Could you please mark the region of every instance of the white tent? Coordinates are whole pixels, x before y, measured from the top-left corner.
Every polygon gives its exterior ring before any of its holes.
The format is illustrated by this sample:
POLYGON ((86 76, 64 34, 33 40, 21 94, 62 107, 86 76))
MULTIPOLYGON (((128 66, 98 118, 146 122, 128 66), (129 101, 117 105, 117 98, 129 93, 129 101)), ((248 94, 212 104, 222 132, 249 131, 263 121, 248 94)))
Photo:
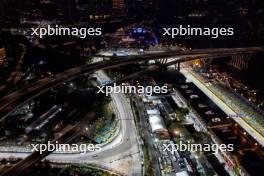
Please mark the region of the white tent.
POLYGON ((165 130, 166 130, 166 128, 163 122, 163 121, 159 115, 150 115, 149 118, 149 122, 151 126, 152 132, 160 131, 165 130))

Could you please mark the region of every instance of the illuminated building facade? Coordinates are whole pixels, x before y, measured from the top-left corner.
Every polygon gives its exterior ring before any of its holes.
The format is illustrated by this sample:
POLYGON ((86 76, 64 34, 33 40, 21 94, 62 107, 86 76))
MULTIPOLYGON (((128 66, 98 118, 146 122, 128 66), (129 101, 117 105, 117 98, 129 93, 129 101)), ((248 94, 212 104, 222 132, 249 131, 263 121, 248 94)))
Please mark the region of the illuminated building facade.
POLYGON ((0 48, 0 66, 4 65, 6 60, 6 53, 5 48, 0 48))

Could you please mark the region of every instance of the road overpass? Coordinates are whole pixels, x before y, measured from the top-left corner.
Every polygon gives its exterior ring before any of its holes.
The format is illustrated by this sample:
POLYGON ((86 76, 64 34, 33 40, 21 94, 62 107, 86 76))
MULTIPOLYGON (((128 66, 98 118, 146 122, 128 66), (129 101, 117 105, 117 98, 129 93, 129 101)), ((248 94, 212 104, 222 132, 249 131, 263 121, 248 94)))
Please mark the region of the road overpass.
MULTIPOLYGON (((243 54, 263 53, 264 51, 264 47, 249 47, 245 48, 215 48, 203 49, 183 50, 178 50, 172 49, 174 50, 168 50, 168 49, 163 52, 157 52, 159 53, 151 52, 144 54, 144 51, 142 54, 123 56, 108 56, 106 57, 115 58, 128 58, 132 59, 143 58, 147 60, 151 59, 149 58, 156 59, 174 57, 184 57, 182 56, 189 57, 194 57, 195 55, 199 56, 200 55, 211 55, 209 56, 221 55, 222 57, 226 57, 234 55, 243 54)), ((186 61, 186 58, 183 59, 182 62, 186 61)), ((102 55, 100 56, 104 57, 106 56, 102 55)))
POLYGON ((170 58, 174 57, 176 62, 183 62, 191 60, 198 58, 216 58, 230 56, 239 54, 262 53, 264 52, 264 47, 252 47, 248 48, 228 48, 206 49, 200 49, 185 51, 174 51, 166 52, 155 54, 139 55, 122 57, 118 57, 112 56, 112 60, 108 61, 102 61, 73 68, 72 68, 61 73, 55 75, 54 78, 45 78, 38 81, 29 86, 14 92, 4 97, 0 101, 0 121, 4 120, 6 117, 20 105, 51 89, 64 82, 69 81, 85 74, 89 74, 95 71, 103 69, 107 69, 119 67, 125 65, 138 63, 142 61, 155 60, 165 58, 170 58))

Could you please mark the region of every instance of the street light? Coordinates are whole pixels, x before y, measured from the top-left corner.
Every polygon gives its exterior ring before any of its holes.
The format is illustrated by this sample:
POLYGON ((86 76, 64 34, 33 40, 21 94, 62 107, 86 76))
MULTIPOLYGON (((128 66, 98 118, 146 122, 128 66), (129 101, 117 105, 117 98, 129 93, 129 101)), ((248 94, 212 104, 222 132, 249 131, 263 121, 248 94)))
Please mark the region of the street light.
POLYGON ((175 135, 179 135, 180 133, 178 130, 174 130, 174 133, 175 135))

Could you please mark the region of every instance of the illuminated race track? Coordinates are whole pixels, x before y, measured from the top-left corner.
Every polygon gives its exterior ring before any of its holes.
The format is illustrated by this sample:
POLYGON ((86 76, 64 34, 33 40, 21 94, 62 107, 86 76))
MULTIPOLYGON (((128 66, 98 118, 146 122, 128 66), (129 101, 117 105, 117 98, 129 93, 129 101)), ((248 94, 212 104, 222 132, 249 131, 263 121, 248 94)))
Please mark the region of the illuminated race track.
MULTIPOLYGON (((21 173, 30 167, 36 162, 44 158, 45 157, 52 162, 67 163, 86 163, 100 166, 101 167, 109 168, 109 163, 112 168, 120 168, 117 166, 121 163, 110 163, 114 160, 118 160, 126 155, 129 160, 131 154, 134 154, 133 161, 131 167, 133 169, 129 169, 124 172, 129 175, 140 175, 141 171, 138 142, 137 143, 136 129, 130 104, 128 102, 124 94, 121 93, 117 94, 111 94, 111 96, 118 113, 118 117, 120 118, 120 129, 118 135, 113 140, 102 147, 101 151, 88 152, 84 154, 76 153, 67 154, 63 153, 55 153, 47 152, 41 155, 36 152, 32 154, 29 152, 0 152, 0 158, 8 158, 12 157, 17 158, 23 158, 23 160, 16 165, 15 165, 5 172, 0 174, 2 176, 14 176, 18 174, 16 173, 21 173)), ((103 73, 98 72, 97 77, 103 80, 108 80, 108 77, 103 73)))
MULTIPOLYGON (((160 54, 163 56, 152 56, 148 55, 134 56, 128 56, 129 59, 125 58, 116 58, 110 61, 102 61, 70 69, 64 72, 58 74, 52 79, 43 79, 35 83, 31 86, 27 88, 15 92, 3 98, 0 102, 1 110, 0 108, 2 120, 7 117, 10 112, 15 108, 27 101, 37 96, 62 83, 71 80, 84 74, 89 74, 95 71, 103 69, 107 69, 129 64, 136 63, 147 60, 158 59, 175 56, 176 62, 182 62, 194 59, 198 57, 209 58, 217 58, 237 54, 241 54, 263 52, 263 48, 251 48, 242 50, 238 49, 230 50, 222 49, 227 52, 219 51, 212 53, 208 53, 199 51, 194 51, 194 53, 191 51, 183 53, 184 52, 178 52, 178 54, 164 53, 160 54)), ((113 154, 117 155, 123 152, 131 149, 131 141, 125 139, 129 137, 129 138, 135 134, 134 130, 135 126, 126 120, 125 119, 122 125, 123 131, 121 131, 122 139, 117 145, 108 145, 112 147, 105 147, 101 153, 100 151, 95 159, 93 152, 86 155, 73 154, 69 155, 53 154, 46 158, 52 161, 65 161, 80 162, 87 161, 95 163, 100 165, 105 162, 105 158, 111 158, 113 154)), ((117 108, 122 117, 127 119, 131 119, 131 113, 127 114, 130 109, 122 95, 115 95, 112 97, 116 103, 117 108)), ((2 157, 7 158, 13 156, 21 158, 27 157, 30 153, 1 153, 2 157)))

